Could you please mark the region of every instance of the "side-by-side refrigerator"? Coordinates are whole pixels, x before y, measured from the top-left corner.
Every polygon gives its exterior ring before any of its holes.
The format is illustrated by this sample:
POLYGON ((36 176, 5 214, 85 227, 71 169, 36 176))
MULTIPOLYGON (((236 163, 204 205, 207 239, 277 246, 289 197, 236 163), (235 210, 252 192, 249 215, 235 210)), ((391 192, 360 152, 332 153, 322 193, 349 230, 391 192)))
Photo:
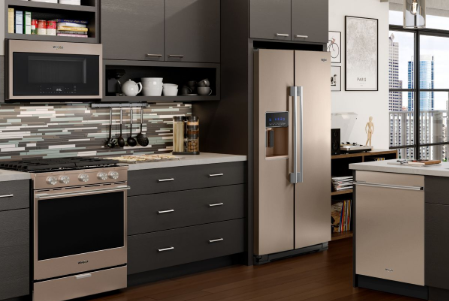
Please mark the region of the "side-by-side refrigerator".
POLYGON ((255 134, 255 188, 255 262, 260 264, 281 258, 303 253, 327 249, 331 236, 331 184, 331 161, 329 149, 331 148, 331 121, 330 54, 325 52, 282 50, 261 50, 254 52, 254 91, 255 102, 254 106, 255 134))

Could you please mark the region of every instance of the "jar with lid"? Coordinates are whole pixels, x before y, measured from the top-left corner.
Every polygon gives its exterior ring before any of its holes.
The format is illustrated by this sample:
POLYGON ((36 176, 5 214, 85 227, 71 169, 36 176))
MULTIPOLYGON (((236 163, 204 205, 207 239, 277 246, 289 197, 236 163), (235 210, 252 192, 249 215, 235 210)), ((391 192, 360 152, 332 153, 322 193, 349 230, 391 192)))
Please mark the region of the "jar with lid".
POLYGON ((185 143, 185 126, 184 117, 180 116, 174 116, 173 119, 173 152, 174 154, 178 153, 182 153, 186 150, 184 149, 185 143))
POLYGON ((200 153, 199 150, 199 118, 196 116, 191 116, 187 118, 186 129, 186 152, 196 155, 200 153))

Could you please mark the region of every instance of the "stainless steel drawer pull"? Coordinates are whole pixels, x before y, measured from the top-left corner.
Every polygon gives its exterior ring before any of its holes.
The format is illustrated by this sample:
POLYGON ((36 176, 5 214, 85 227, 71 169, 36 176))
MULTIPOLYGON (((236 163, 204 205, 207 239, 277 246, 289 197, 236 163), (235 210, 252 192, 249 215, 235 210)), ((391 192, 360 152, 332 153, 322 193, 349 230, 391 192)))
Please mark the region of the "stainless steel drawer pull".
POLYGON ((291 35, 288 34, 276 33, 276 36, 279 37, 288 37, 291 35))
POLYGON ((159 179, 158 182, 168 182, 176 180, 173 178, 169 178, 171 179, 159 179))
POLYGON ((183 55, 170 55, 167 57, 172 58, 182 58, 185 56, 183 55))
POLYGON ((222 206, 225 204, 223 203, 217 203, 215 204, 209 204, 209 207, 213 207, 222 206))
POLYGON ((175 210, 173 209, 169 209, 171 210, 159 211, 158 210, 158 214, 163 214, 175 212, 175 210))
POLYGON ((214 243, 224 241, 224 239, 222 238, 219 239, 209 240, 209 243, 214 243))
POLYGON ((158 252, 162 252, 171 251, 175 249, 174 247, 168 247, 170 248, 158 249, 158 252))
POLYGON ((74 277, 78 280, 87 278, 92 277, 92 274, 88 273, 86 274, 77 275, 74 277))
POLYGON ((304 39, 310 38, 306 35, 296 35, 296 38, 306 38, 304 39))
POLYGON ((424 187, 410 186, 391 185, 385 184, 370 183, 362 182, 354 182, 354 185, 358 186, 362 186, 378 188, 397 189, 401 190, 405 190, 420 191, 424 190, 424 187))
POLYGON ((209 177, 220 177, 225 175, 222 173, 218 173, 220 174, 210 174, 209 177))
POLYGON ((147 57, 159 57, 159 58, 163 56, 162 54, 146 54, 147 57))
POLYGON ((12 194, 8 194, 10 195, 1 195, 0 198, 7 198, 14 197, 14 195, 12 194))

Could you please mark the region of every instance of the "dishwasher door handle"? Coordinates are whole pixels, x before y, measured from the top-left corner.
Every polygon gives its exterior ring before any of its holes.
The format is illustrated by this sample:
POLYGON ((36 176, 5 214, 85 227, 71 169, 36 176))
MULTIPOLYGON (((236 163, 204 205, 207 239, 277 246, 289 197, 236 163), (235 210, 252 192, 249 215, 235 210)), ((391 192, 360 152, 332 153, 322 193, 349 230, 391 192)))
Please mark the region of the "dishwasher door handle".
POLYGON ((420 191, 424 190, 424 187, 414 186, 408 186, 396 185, 380 184, 376 183, 358 182, 354 182, 354 185, 359 186, 371 187, 380 188, 394 189, 403 190, 420 191))

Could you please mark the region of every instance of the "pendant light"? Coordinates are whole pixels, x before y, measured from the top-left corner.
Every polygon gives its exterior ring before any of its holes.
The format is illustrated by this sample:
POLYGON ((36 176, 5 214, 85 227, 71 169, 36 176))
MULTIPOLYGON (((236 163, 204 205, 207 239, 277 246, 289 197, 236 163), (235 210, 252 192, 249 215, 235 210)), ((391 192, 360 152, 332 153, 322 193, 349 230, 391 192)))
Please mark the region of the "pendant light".
POLYGON ((411 29, 426 28, 426 0, 404 0, 404 28, 413 28, 411 29))

